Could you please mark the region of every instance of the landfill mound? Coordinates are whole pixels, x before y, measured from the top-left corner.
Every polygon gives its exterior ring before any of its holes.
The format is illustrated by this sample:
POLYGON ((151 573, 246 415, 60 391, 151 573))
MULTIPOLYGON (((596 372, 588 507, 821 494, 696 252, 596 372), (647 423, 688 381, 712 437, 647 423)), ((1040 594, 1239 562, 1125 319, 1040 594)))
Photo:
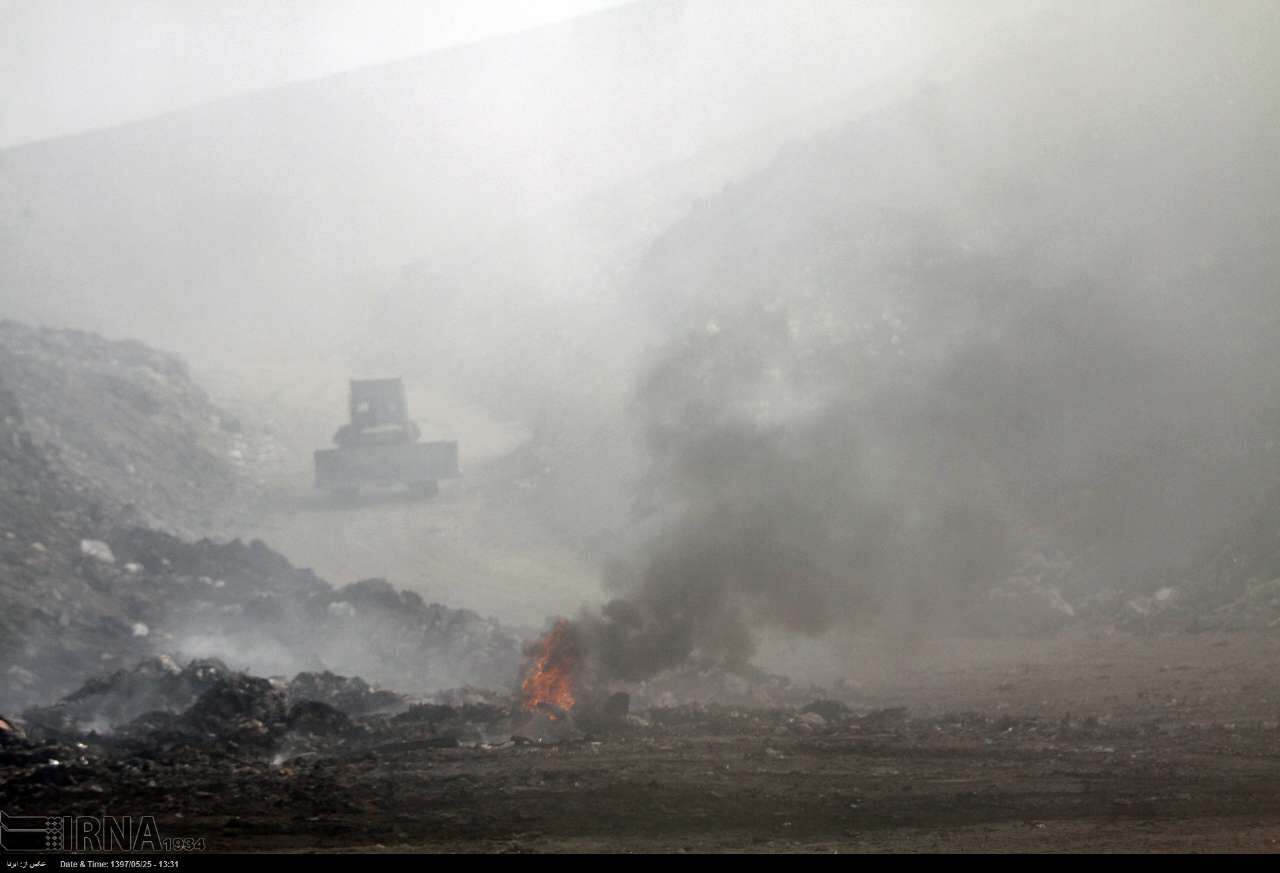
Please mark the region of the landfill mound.
POLYGON ((365 580, 338 589, 259 542, 191 540, 173 534, 215 520, 237 500, 238 474, 207 447, 234 434, 175 359, 135 343, 113 343, 88 334, 27 328, 7 322, 0 324, 0 627, 0 706, 9 711, 58 699, 98 672, 132 666, 151 656, 226 657, 235 666, 268 675, 335 670, 419 692, 471 683, 505 688, 519 665, 521 642, 515 635, 473 612, 428 603, 381 580, 365 580), (157 529, 147 521, 163 514, 180 521, 157 529))
POLYGON ((12 321, 0 321, 0 372, 14 400, 23 410, 27 435, 64 473, 76 494, 99 501, 105 509, 136 524, 190 537, 223 534, 233 529, 238 515, 255 500, 255 487, 247 468, 257 444, 237 419, 218 408, 194 380, 182 359, 132 340, 110 340, 89 332, 28 326, 12 321))
POLYGON ((270 675, 333 669, 417 693, 468 683, 502 687, 511 681, 521 657, 521 640, 496 622, 468 610, 427 603, 415 593, 398 590, 384 579, 367 579, 336 588, 308 570, 296 568, 261 541, 218 543, 206 539, 192 544, 160 532, 138 529, 119 533, 109 542, 118 563, 99 568, 124 597, 140 589, 148 593, 136 599, 136 612, 164 645, 187 656, 225 657, 235 666, 270 675))
POLYGON ((7 719, 13 735, 37 743, 74 743, 84 740, 106 744, 110 751, 173 747, 180 745, 214 745, 233 752, 243 747, 252 753, 272 750, 290 732, 347 737, 359 732, 350 720, 379 713, 392 714, 406 709, 406 699, 395 692, 373 688, 361 679, 329 673, 300 673, 290 681, 257 677, 231 669, 218 659, 198 659, 180 667, 173 658, 163 656, 145 659, 133 668, 95 677, 56 704, 28 709, 20 719, 7 719))
POLYGON ((104 666, 127 666, 154 655, 169 654, 184 658, 224 658, 234 666, 267 675, 336 670, 420 693, 470 682, 502 688, 514 677, 521 655, 521 641, 497 623, 474 613, 426 603, 414 593, 397 590, 384 580, 372 579, 337 587, 292 564, 260 541, 188 542, 163 532, 136 528, 107 532, 102 540, 85 539, 44 546, 37 552, 13 539, 0 546, 16 557, 32 553, 20 566, 29 584, 9 593, 26 608, 14 611, 3 692, 9 706, 51 700, 104 666))
POLYGON ((0 380, 0 568, 0 695, 8 706, 50 698, 71 689, 67 681, 49 681, 49 677, 85 676, 101 668, 100 653, 120 650, 130 639, 128 616, 108 595, 94 587, 85 573, 81 542, 93 543, 111 525, 110 513, 101 502, 77 489, 76 484, 31 437, 15 394, 0 380), (43 678, 30 668, 38 663, 43 678))

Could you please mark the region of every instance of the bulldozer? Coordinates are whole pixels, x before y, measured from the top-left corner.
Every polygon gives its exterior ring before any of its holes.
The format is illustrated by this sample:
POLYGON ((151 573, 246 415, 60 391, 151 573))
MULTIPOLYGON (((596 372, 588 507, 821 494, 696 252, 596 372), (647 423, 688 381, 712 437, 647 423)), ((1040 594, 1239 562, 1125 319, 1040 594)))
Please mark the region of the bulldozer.
POLYGON ((457 441, 422 442, 420 428, 409 416, 404 385, 400 378, 350 380, 349 421, 338 429, 333 438, 336 447, 317 450, 314 454, 316 486, 343 498, 355 498, 364 487, 405 485, 416 496, 427 497, 437 494, 439 480, 460 476, 457 441))

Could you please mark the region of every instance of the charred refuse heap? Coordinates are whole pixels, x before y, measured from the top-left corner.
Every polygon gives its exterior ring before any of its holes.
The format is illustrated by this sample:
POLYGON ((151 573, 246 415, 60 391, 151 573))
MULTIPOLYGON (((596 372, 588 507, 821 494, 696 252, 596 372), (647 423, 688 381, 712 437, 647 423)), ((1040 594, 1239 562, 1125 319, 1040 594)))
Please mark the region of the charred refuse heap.
POLYGON ((587 655, 586 641, 580 625, 560 618, 543 637, 528 646, 526 653, 527 658, 520 685, 520 708, 529 715, 523 730, 538 733, 536 723, 543 718, 546 733, 559 735, 571 727, 594 731, 614 729, 621 726, 629 712, 630 696, 623 692, 604 693, 594 689, 601 677, 592 675, 587 655))

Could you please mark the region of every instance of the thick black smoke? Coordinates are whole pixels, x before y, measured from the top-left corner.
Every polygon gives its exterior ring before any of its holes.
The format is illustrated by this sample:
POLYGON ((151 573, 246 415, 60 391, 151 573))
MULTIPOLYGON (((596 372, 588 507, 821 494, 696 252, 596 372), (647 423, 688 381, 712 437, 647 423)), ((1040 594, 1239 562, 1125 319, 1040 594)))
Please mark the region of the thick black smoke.
MULTIPOLYGON (((1277 419, 1277 400, 1269 389, 1236 396, 1253 369, 1280 358, 1238 354, 1244 323, 1212 317, 1223 298, 1204 308, 1184 300, 1178 317, 1162 319, 1125 285, 1126 274, 1084 275, 1042 287, 1031 264, 920 249, 910 255, 931 262, 884 311, 856 297, 772 303, 758 299, 708 315, 664 350, 637 398, 652 465, 642 503, 649 535, 636 557, 613 567, 609 583, 623 595, 579 620, 598 670, 607 677, 637 680, 678 665, 694 653, 736 664, 751 658, 756 631, 769 627, 809 635, 890 616, 919 622, 957 615, 1038 547, 1086 557, 1092 576, 1079 584, 1137 587, 1192 555, 1185 548, 1219 529, 1222 508, 1244 509, 1260 484, 1276 480, 1266 432, 1277 419)), ((1232 297, 1239 307, 1251 302, 1247 289, 1232 297)))
POLYGON ((1280 299, 1277 295, 1280 178, 1274 9, 1241 5, 1228 17, 1171 4, 1148 9, 1135 32, 1083 25, 992 68, 960 77, 896 108, 780 155, 773 168, 700 205, 650 252, 636 287, 672 337, 656 353, 635 401, 650 467, 637 521, 641 544, 609 574, 616 600, 579 618, 588 646, 604 676, 639 679, 679 664, 693 654, 742 663, 765 628, 810 635, 892 617, 900 628, 954 624, 990 588, 1040 551, 1050 550, 1072 561, 1071 594, 1154 588, 1206 550, 1280 484, 1280 299))

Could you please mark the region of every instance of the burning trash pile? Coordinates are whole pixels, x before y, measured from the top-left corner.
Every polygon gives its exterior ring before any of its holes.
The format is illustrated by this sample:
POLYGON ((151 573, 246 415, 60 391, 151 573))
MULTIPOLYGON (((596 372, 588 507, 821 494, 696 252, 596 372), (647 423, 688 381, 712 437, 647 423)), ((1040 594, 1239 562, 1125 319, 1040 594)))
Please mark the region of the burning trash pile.
POLYGON ((528 652, 529 660, 521 686, 523 707, 528 711, 546 711, 551 719, 558 719, 567 716, 577 702, 573 689, 573 672, 579 657, 576 629, 566 620, 560 620, 545 636, 531 645, 528 652))
POLYGON ((547 738, 562 738, 578 727, 585 731, 608 730, 624 723, 632 707, 656 709, 696 705, 776 709, 801 706, 811 701, 828 697, 830 690, 804 684, 744 664, 731 668, 713 659, 691 656, 683 663, 639 680, 610 673, 594 648, 600 638, 591 632, 593 617, 585 611, 579 620, 558 619, 543 636, 526 647, 519 688, 520 707, 525 714, 524 731, 547 738))
POLYGON ((850 717, 850 708, 835 700, 819 700, 804 707, 754 709, 707 703, 645 708, 640 715, 631 713, 628 693, 597 693, 572 687, 572 668, 559 647, 572 637, 572 625, 561 621, 549 639, 531 647, 534 661, 517 698, 473 689, 452 689, 424 700, 373 687, 360 678, 326 673, 300 673, 289 680, 251 676, 214 659, 195 659, 182 666, 169 657, 148 658, 133 668, 95 677, 54 705, 30 708, 18 718, 0 717, 0 783, 9 791, 42 786, 64 786, 121 778, 120 768, 149 770, 245 761, 281 762, 320 754, 350 758, 370 754, 465 748, 491 750, 543 744, 574 743, 660 732, 718 728, 725 719, 772 720, 803 734, 850 717))
POLYGON ((526 661, 520 686, 520 705, 526 716, 519 725, 524 733, 537 739, 566 737, 576 728, 607 729, 619 726, 629 713, 631 695, 621 691, 600 695, 583 686, 581 671, 584 666, 581 635, 577 626, 568 620, 561 619, 542 637, 526 648, 526 661))
MULTIPOLYGON (((798 742, 848 742, 841 737, 902 735, 906 719, 894 713, 855 715, 840 702, 815 700, 809 707, 765 710, 702 703, 629 711, 626 694, 597 695, 557 679, 540 685, 570 708, 529 710, 521 687, 502 695, 463 687, 418 700, 370 686, 358 678, 306 672, 289 679, 253 677, 210 659, 183 664, 157 657, 94 679, 56 704, 0 717, 0 788, 9 814, 34 815, 53 808, 65 815, 98 815, 106 798, 118 809, 149 811, 166 833, 198 833, 217 849, 393 845, 472 832, 471 824, 506 835, 526 829, 531 810, 563 808, 537 799, 571 786, 575 798, 598 796, 577 786, 607 785, 613 779, 649 785, 654 754, 669 763, 673 746, 723 749, 725 735, 741 737, 750 747, 737 750, 744 758, 779 755, 798 742)), ((531 648, 543 674, 561 664, 554 646, 531 648)), ((688 762, 701 752, 684 751, 688 762)))
POLYGON ((461 748, 499 749, 555 742, 582 742, 589 736, 583 730, 627 730, 627 695, 613 694, 590 718, 566 719, 575 704, 561 697, 565 707, 552 714, 560 722, 554 734, 539 728, 519 700, 494 692, 458 688, 417 702, 396 692, 374 688, 360 678, 326 673, 299 673, 290 680, 261 678, 237 671, 214 659, 195 659, 183 666, 167 656, 146 659, 133 668, 95 677, 55 704, 27 709, 20 718, 0 717, 0 783, 12 797, 48 789, 75 789, 143 778, 180 780, 184 771, 311 759, 318 755, 351 757, 461 748))

